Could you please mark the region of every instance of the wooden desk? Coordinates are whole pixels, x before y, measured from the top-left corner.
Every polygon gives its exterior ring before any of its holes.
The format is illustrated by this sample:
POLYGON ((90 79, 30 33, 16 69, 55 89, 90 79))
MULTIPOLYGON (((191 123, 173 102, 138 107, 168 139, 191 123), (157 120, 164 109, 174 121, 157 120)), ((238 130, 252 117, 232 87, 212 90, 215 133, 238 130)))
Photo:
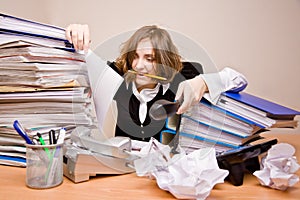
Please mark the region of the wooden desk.
MULTIPOLYGON (((75 184, 66 177, 60 186, 54 188, 41 190, 33 189, 28 188, 25 184, 25 179, 26 169, 24 168, 1 166, 0 164, 0 181, 1 185, 0 190, 0 199, 52 199, 70 199, 74 200, 79 199, 87 199, 91 200, 108 199, 175 199, 171 194, 158 188, 156 184, 155 180, 151 180, 145 177, 137 177, 135 173, 123 175, 107 176, 97 176, 86 182, 75 184)), ((255 177, 248 173, 244 178, 244 184, 241 186, 234 186, 227 182, 216 185, 207 199, 209 200, 222 199, 276 199, 280 200, 285 199, 300 199, 300 183, 297 183, 294 187, 290 188, 286 191, 280 191, 261 186, 255 177)), ((296 155, 299 161, 300 157, 300 134, 291 133, 283 134, 279 134, 265 133, 269 136, 276 136, 280 142, 286 142, 291 144, 296 147, 297 150, 296 155)), ((298 170, 298 175, 300 175, 298 170)))

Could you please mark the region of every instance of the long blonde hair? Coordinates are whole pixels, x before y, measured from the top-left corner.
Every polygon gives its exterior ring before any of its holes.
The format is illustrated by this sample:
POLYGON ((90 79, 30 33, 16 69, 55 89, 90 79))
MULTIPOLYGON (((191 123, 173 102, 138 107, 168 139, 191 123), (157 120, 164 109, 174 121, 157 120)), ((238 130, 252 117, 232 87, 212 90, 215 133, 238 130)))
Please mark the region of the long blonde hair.
POLYGON ((140 41, 144 39, 149 39, 153 47, 154 53, 155 66, 156 75, 164 77, 168 80, 164 81, 158 81, 164 83, 168 83, 172 81, 176 73, 178 73, 182 68, 181 58, 178 52, 177 48, 174 44, 169 34, 165 29, 159 28, 155 25, 141 27, 122 45, 120 56, 116 60, 116 66, 120 72, 126 75, 125 78, 126 82, 134 80, 134 75, 128 73, 126 74, 127 71, 132 68, 131 65, 134 59, 137 47, 140 41))

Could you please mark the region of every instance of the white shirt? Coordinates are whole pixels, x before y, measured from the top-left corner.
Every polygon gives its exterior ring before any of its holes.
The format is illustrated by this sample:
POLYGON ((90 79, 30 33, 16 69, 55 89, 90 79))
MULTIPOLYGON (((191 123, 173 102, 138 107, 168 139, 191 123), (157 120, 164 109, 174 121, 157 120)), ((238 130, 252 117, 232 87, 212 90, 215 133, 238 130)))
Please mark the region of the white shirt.
MULTIPOLYGON (((143 124, 144 120, 145 122, 147 111, 147 102, 151 101, 156 96, 159 91, 160 85, 162 84, 158 83, 155 88, 152 89, 146 88, 139 92, 138 91, 134 82, 133 81, 132 88, 133 93, 140 102, 139 113, 139 118, 141 123, 143 124)), ((164 95, 170 85, 169 83, 167 84, 163 84, 163 93, 164 95)))
POLYGON ((224 68, 224 69, 217 73, 200 74, 199 76, 201 76, 204 80, 207 85, 209 92, 209 93, 204 94, 204 97, 208 100, 213 104, 217 103, 221 94, 222 93, 228 91, 238 92, 243 90, 244 89, 245 89, 248 84, 246 77, 240 73, 228 67, 224 68))

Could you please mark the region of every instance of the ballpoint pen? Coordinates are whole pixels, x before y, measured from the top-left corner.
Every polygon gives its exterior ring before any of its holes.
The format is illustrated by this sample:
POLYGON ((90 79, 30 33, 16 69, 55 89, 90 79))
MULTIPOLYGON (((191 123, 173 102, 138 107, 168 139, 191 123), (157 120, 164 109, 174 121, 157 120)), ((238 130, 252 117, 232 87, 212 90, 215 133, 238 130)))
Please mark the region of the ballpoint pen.
MULTIPOLYGON (((40 133, 37 133, 37 135, 41 144, 42 145, 46 145, 40 133)), ((50 153, 48 148, 44 148, 48 156, 49 157, 50 157, 50 153)))
POLYGON ((53 141, 51 130, 48 132, 49 136, 49 144, 52 145, 53 141))
POLYGON ((49 132, 49 143, 52 144, 56 144, 57 140, 55 136, 55 131, 51 129, 49 132))
MULTIPOLYGON (((152 78, 160 80, 167 80, 167 78, 155 75, 151 74, 140 74, 141 75, 152 78)), ((138 74, 139 74, 137 71, 132 70, 128 70, 129 73, 138 74)))
POLYGON ((23 138, 26 142, 28 144, 34 145, 33 141, 30 139, 25 131, 18 121, 19 120, 15 120, 13 124, 14 129, 15 129, 20 136, 23 137, 23 138))
POLYGON ((66 132, 65 128, 61 128, 59 134, 59 136, 57 140, 57 144, 61 144, 64 143, 65 134, 66 132))

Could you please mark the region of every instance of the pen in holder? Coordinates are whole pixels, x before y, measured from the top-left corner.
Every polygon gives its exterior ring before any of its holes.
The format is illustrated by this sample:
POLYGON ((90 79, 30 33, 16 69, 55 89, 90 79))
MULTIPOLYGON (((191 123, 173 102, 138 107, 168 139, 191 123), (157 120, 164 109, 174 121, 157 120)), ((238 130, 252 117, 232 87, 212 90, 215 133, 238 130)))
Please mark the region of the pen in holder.
POLYGON ((54 187, 60 185, 63 181, 63 143, 57 143, 59 144, 47 145, 36 145, 26 144, 26 185, 31 188, 41 189, 54 187), (47 151, 44 150, 47 149, 47 151))

